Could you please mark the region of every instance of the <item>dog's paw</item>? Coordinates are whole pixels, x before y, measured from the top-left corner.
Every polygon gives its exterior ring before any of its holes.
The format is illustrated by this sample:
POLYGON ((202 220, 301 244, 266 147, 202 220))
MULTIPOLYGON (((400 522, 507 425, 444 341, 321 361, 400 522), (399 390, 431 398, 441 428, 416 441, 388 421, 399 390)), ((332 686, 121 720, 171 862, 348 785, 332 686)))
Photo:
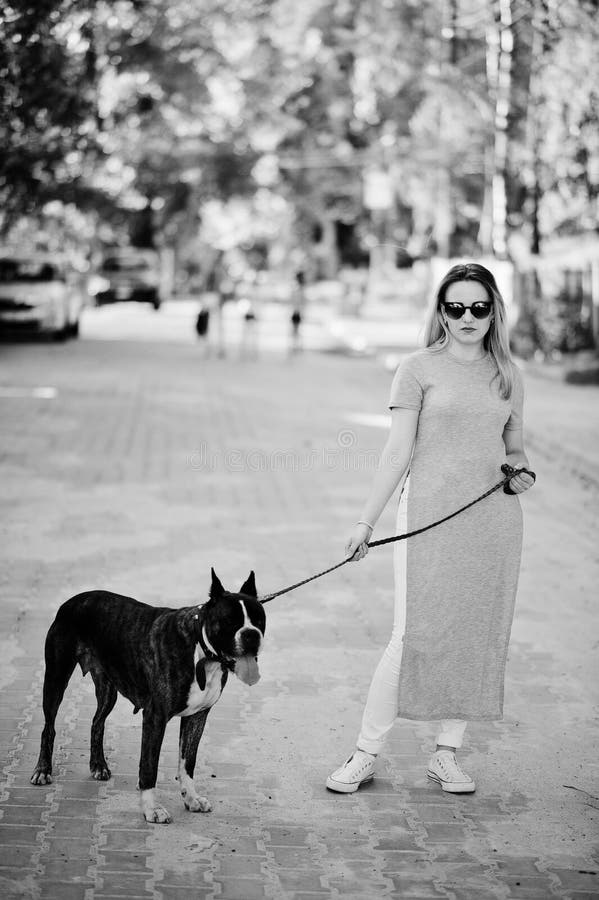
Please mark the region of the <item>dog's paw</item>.
POLYGON ((168 824, 172 821, 172 817, 166 809, 158 804, 155 798, 155 794, 153 789, 146 789, 141 791, 141 808, 145 819, 148 823, 155 824, 168 824))
POLYGON ((111 771, 106 764, 102 765, 90 765, 90 769, 91 775, 94 780, 103 781, 108 781, 111 777, 111 771))
POLYGON ((50 771, 36 768, 30 779, 30 783, 34 785, 48 785, 52 783, 52 777, 50 771))
POLYGON ((198 812, 207 813, 212 810, 211 804, 207 798, 198 796, 190 796, 188 792, 186 795, 183 795, 183 801, 186 809, 192 812, 198 812))
POLYGON ((172 817, 164 807, 158 806, 151 809, 144 809, 143 811, 145 820, 151 824, 168 824, 172 822, 172 817))

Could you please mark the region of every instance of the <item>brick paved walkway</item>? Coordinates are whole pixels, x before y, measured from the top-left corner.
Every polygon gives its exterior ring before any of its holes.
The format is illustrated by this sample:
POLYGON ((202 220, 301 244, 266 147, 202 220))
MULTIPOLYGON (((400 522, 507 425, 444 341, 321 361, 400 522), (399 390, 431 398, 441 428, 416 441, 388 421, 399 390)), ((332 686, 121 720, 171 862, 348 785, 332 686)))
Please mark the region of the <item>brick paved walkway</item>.
MULTIPOLYGON (((98 341, 75 344, 2 347, 4 398, 0 398, 3 439, 2 587, 0 657, 0 897, 63 900, 213 898, 217 900, 356 898, 538 899, 598 897, 596 732, 591 732, 597 670, 593 621, 598 569, 596 556, 597 482, 580 480, 579 465, 554 426, 575 406, 580 441, 596 427, 596 392, 531 380, 529 395, 531 440, 539 486, 523 499, 527 529, 521 587, 508 668, 504 722, 471 727, 464 757, 479 786, 474 797, 444 796, 423 774, 435 727, 426 723, 398 722, 372 785, 349 797, 329 794, 323 780, 353 745, 368 682, 389 630, 392 612, 390 551, 384 549, 268 606, 268 630, 260 683, 252 689, 231 681, 209 718, 196 775, 215 807, 206 817, 185 811, 175 785, 177 722, 169 724, 161 758, 159 796, 175 816, 172 826, 148 826, 141 818, 135 789, 141 720, 121 698, 107 725, 107 753, 114 777, 103 785, 90 780, 88 768, 89 724, 95 707, 91 682, 75 674, 58 717, 54 784, 38 789, 28 784, 40 741, 43 637, 59 603, 80 590, 102 586, 154 603, 189 605, 205 598, 212 564, 227 586, 239 586, 254 567, 260 591, 274 590, 336 561, 368 486, 383 434, 374 417, 384 412, 390 375, 376 362, 308 354, 289 362, 274 355, 258 363, 200 358, 194 345, 98 341), (54 400, 26 396, 33 385, 56 388, 54 400)), ((376 535, 393 532, 393 508, 387 510, 376 535)))

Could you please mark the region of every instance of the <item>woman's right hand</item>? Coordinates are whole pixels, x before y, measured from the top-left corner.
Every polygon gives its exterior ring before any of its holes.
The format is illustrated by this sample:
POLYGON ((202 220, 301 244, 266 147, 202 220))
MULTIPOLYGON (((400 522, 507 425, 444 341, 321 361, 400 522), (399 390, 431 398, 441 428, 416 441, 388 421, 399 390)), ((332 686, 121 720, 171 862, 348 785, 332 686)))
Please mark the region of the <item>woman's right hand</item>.
POLYGON ((351 561, 357 561, 363 558, 368 552, 367 542, 370 538, 372 534, 372 529, 367 525, 363 523, 357 523, 353 528, 346 543, 345 550, 346 559, 351 559, 351 561))

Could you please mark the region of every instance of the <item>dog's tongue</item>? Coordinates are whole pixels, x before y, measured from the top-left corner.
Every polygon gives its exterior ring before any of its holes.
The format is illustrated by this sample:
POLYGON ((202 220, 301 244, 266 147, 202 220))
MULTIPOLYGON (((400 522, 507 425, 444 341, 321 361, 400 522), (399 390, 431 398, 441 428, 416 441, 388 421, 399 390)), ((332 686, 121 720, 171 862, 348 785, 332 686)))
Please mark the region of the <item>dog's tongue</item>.
POLYGON ((246 655, 238 659, 235 664, 235 674, 244 683, 251 686, 258 682, 260 675, 256 658, 250 655, 246 655))

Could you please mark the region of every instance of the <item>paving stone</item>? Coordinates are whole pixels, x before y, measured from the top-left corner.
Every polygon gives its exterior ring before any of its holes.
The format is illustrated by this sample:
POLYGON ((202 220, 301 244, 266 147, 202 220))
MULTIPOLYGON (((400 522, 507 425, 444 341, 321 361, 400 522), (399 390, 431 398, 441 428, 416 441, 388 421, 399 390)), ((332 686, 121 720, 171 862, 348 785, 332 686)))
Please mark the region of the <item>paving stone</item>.
POLYGON ((362 795, 361 802, 366 809, 370 811, 373 815, 377 815, 381 813, 388 813, 390 821, 399 821, 402 817, 397 815, 397 797, 381 794, 379 795, 362 795))
POLYGON ((431 848, 431 856, 437 863, 463 865, 470 863, 476 865, 480 862, 462 847, 451 844, 438 844, 433 848, 431 848))
POLYGON ((361 883, 357 883, 354 879, 338 879, 332 878, 328 881, 333 892, 337 892, 341 896, 346 896, 355 900, 361 900, 365 895, 375 897, 386 896, 388 891, 388 884, 373 879, 369 880, 366 889, 361 883))
POLYGON ((99 866, 97 878, 98 890, 94 892, 96 894, 118 894, 126 896, 130 895, 137 896, 142 896, 151 891, 147 886, 148 880, 151 879, 151 872, 143 871, 134 873, 114 872, 105 872, 99 866))
MULTIPOLYGON (((457 900, 498 900, 498 897, 504 896, 502 892, 500 895, 496 889, 490 888, 486 889, 479 886, 474 887, 465 885, 461 885, 457 890, 450 887, 448 889, 450 897, 453 893, 457 900)), ((545 900, 549 900, 548 896, 545 900)))
POLYGON ((214 886, 193 885, 190 892, 190 887, 179 887, 162 885, 157 887, 154 892, 155 900, 190 900, 190 897, 197 898, 214 897, 214 886))
POLYGON ((92 799, 74 798, 61 798, 53 815, 56 817, 70 817, 96 819, 98 801, 92 799))
POLYGON ((94 900, 126 900, 151 900, 149 899, 155 900, 155 891, 147 891, 144 893, 132 893, 130 889, 125 886, 119 894, 119 892, 107 894, 102 891, 94 890, 93 894, 94 900))
POLYGON ((44 826, 49 810, 49 806, 12 806, 4 805, 0 807, 0 825, 13 826, 17 825, 28 826, 32 826, 40 828, 44 826))
POLYGON ((165 867, 161 873, 161 877, 157 879, 157 884, 162 887, 184 888, 188 890, 195 889, 196 885, 203 886, 211 880, 205 876, 212 874, 213 866, 211 863, 199 863, 195 862, 192 867, 176 870, 165 867))
POLYGON ((463 845, 468 836, 468 832, 461 824, 438 824, 430 823, 426 825, 426 831, 428 838, 425 842, 427 845, 441 843, 450 843, 463 845))
POLYGON ((512 857, 501 857, 495 854, 493 862, 498 869, 501 875, 520 875, 532 877, 544 877, 544 873, 540 872, 535 860, 526 858, 512 857))
POLYGON ((309 872, 300 871, 278 870, 277 876, 284 891, 295 891, 299 890, 308 891, 319 891, 323 889, 323 884, 319 875, 315 871, 309 872))
MULTIPOLYGON (((0 715, 0 729, 6 734, 14 736, 18 731, 22 721, 22 711, 18 711, 0 715)), ((12 738, 11 743, 12 745, 12 738)))
POLYGON ((552 868, 547 870, 558 878, 563 888, 569 891, 585 891, 594 892, 599 895, 599 872, 580 872, 573 870, 552 868))
POLYGON ((41 858, 56 858, 66 856, 75 859, 84 859, 88 858, 92 855, 96 857, 96 849, 93 841, 84 838, 80 840, 69 836, 64 836, 56 837, 52 835, 44 835, 44 841, 45 849, 41 858))
POLYGON ((223 850, 229 851, 233 853, 239 853, 250 856, 264 856, 264 849, 262 840, 257 838, 241 836, 236 834, 231 836, 227 841, 223 840, 223 850))
POLYGON ((90 888, 90 884, 86 883, 72 884, 61 882, 56 882, 44 881, 42 886, 39 900, 86 900, 86 893, 90 888))
POLYGON ((294 892, 289 896, 294 900, 319 900, 319 898, 332 896, 331 890, 323 888, 321 891, 300 891, 294 892))
POLYGON ((5 824, 0 821, 0 846, 4 848, 19 846, 34 846, 38 844, 41 831, 41 827, 38 825, 5 824))
POLYGON ((391 812, 381 812, 375 811, 370 813, 369 817, 374 829, 378 833, 383 833, 392 830, 406 822, 405 816, 391 812))
POLYGON ((447 893, 436 888, 428 879, 425 881, 409 875, 395 874, 389 874, 389 878, 392 884, 392 889, 389 896, 401 898, 408 897, 431 898, 447 898, 447 893))
POLYGON ((418 804, 414 806, 414 811, 420 821, 426 826, 433 823, 463 823, 464 819, 460 811, 445 805, 429 804, 422 805, 418 804))
POLYGON ((312 850, 308 848, 284 847, 273 846, 270 851, 276 865, 282 868, 310 868, 314 860, 314 855, 312 850))
POLYGON ((22 900, 26 898, 34 896, 37 892, 37 880, 39 877, 39 870, 33 867, 30 868, 14 866, 16 867, 0 867, 0 897, 4 900, 22 900))
POLYGON ((374 842, 374 849, 380 851, 386 852, 384 853, 401 851, 414 852, 422 854, 426 853, 424 842, 415 835, 409 832, 399 835, 395 834, 389 838, 382 838, 374 842))
POLYGON ((92 818, 76 819, 68 817, 51 817, 49 820, 49 835, 57 837, 73 837, 77 839, 85 838, 91 840, 94 834, 94 830, 96 826, 96 820, 92 818))
POLYGON ((227 856, 218 855, 219 873, 219 877, 226 878, 246 877, 251 876, 261 876, 265 859, 255 856, 245 856, 241 854, 230 854, 227 856))
POLYGON ((371 861, 373 857, 372 850, 369 845, 357 845, 353 847, 349 844, 332 844, 327 841, 319 843, 323 857, 334 859, 353 859, 360 862, 371 861))
POLYGON ((98 864, 103 872, 138 872, 144 868, 151 872, 148 862, 151 852, 149 849, 137 850, 112 851, 102 847, 99 852, 98 864))
POLYGON ((417 875, 420 880, 425 878, 432 877, 434 873, 434 868, 430 859, 425 854, 419 855, 412 853, 407 854, 399 852, 390 852, 381 857, 380 865, 380 870, 388 877, 396 875, 408 874, 412 877, 417 875))
POLYGON ((4 785, 3 788, 8 794, 8 799, 0 805, 0 809, 3 809, 5 804, 8 806, 22 806, 32 808, 40 807, 48 809, 53 795, 51 788, 47 788, 42 790, 37 786, 24 787, 20 785, 4 785))
POLYGON ((274 845, 281 846, 301 847, 306 844, 308 834, 307 829, 302 827, 286 826, 272 826, 268 828, 268 840, 265 836, 265 845, 270 846, 274 845))
POLYGON ((105 791, 107 783, 103 783, 90 779, 88 773, 85 780, 61 780, 60 785, 62 799, 67 800, 71 799, 76 800, 91 800, 100 801, 105 791))
POLYGON ((101 845, 101 852, 104 853, 108 850, 121 851, 142 851, 146 849, 148 836, 146 830, 141 830, 111 829, 110 831, 106 831, 102 834, 101 845))
POLYGON ((217 897, 221 900, 265 900, 268 896, 265 892, 264 886, 258 881, 252 881, 248 879, 222 879, 215 875, 215 885, 220 886, 220 893, 215 892, 215 898, 217 897))
POLYGON ((567 900, 590 900, 591 896, 595 900, 598 895, 597 890, 589 891, 591 892, 574 890, 575 891, 568 891, 567 896, 567 900))
MULTIPOLYGON (((536 887, 508 887, 508 892, 507 897, 511 900, 546 900, 546 898, 555 896, 555 894, 550 893, 547 885, 536 887)), ((568 900, 570 895, 568 894, 562 896, 567 896, 568 900)))
POLYGON ((87 881, 91 884, 94 879, 87 874, 90 867, 95 864, 95 858, 89 857, 87 859, 69 858, 61 858, 47 859, 43 862, 44 872, 44 880, 53 881, 58 881, 68 883, 74 882, 87 881))

